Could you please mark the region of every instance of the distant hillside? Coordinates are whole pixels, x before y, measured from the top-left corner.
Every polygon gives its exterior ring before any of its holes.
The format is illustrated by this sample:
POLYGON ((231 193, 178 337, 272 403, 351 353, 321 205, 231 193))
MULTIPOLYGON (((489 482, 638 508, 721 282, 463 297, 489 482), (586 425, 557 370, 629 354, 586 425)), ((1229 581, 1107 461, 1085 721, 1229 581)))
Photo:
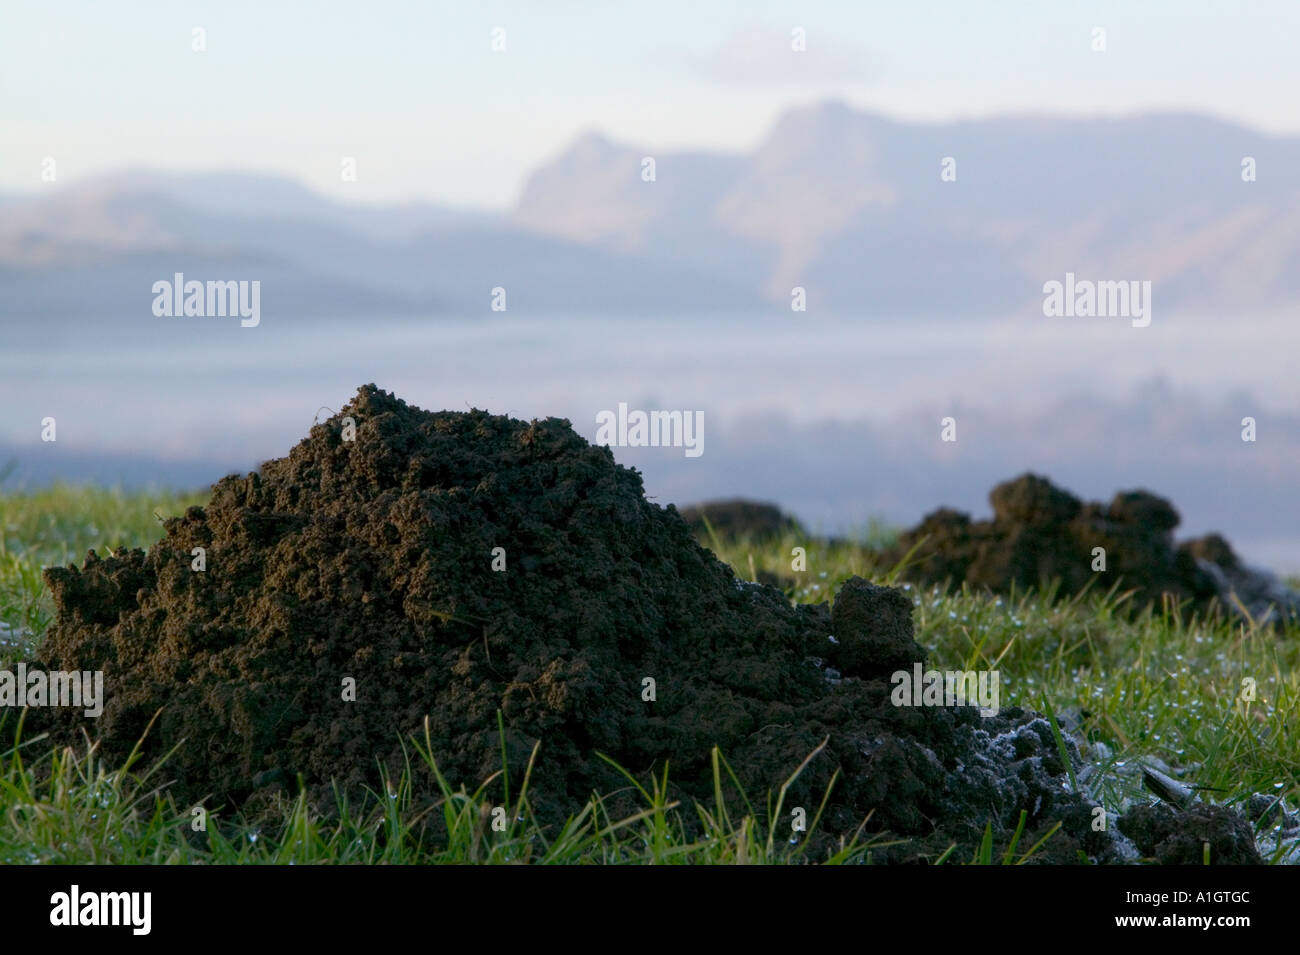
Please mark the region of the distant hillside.
POLYGON ((1118 119, 1011 117, 941 124, 905 123, 829 103, 787 112, 750 154, 665 153, 655 158, 655 181, 642 179, 644 147, 615 144, 597 133, 586 133, 529 177, 515 210, 500 216, 423 202, 366 207, 336 202, 284 177, 239 173, 189 175, 136 171, 0 202, 0 297, 10 326, 57 315, 98 318, 148 309, 146 278, 168 276, 179 260, 198 278, 260 278, 278 284, 282 314, 490 314, 491 289, 505 286, 512 311, 650 315, 659 312, 788 314, 791 287, 806 287, 810 310, 897 317, 988 315, 1041 307, 1043 283, 1073 271, 1082 278, 1152 280, 1158 308, 1247 311, 1300 304, 1300 140, 1271 137, 1221 121, 1190 115, 1152 115, 1118 119), (1255 160, 1258 181, 1242 181, 1243 156, 1255 160), (944 157, 955 159, 956 181, 940 179, 944 157))
POLYGON ((586 135, 530 178, 514 220, 541 233, 712 265, 776 302, 788 302, 792 285, 806 286, 812 306, 890 314, 995 312, 1041 302, 1042 284, 1069 271, 1101 279, 1152 279, 1162 305, 1249 308, 1300 302, 1300 140, 1275 138, 1220 121, 1190 115, 1154 115, 1120 119, 1005 118, 942 124, 903 123, 831 103, 786 113, 756 150, 745 156, 657 155, 655 183, 641 181, 641 159, 652 151, 586 135), (1242 159, 1256 160, 1257 182, 1242 181, 1242 159), (941 181, 941 161, 955 159, 956 181, 941 181))
POLYGON ((186 178, 131 174, 11 201, 0 213, 0 301, 8 334, 36 328, 47 334, 51 319, 69 327, 91 326, 111 317, 119 332, 138 322, 151 323, 152 282, 180 272, 195 280, 260 280, 267 317, 283 322, 335 317, 433 316, 442 313, 491 316, 492 289, 505 288, 508 309, 522 314, 684 311, 728 311, 762 306, 759 296, 688 262, 655 255, 633 255, 538 234, 487 215, 465 215, 424 205, 371 210, 341 206, 286 180, 235 175, 186 178))

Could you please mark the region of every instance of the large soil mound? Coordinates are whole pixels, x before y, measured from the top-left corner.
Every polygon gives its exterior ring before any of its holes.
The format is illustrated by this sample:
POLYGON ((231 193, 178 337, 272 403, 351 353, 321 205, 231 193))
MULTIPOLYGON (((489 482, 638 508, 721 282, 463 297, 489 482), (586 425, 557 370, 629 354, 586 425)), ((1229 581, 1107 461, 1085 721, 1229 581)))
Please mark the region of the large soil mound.
POLYGON ((419 733, 427 715, 434 754, 448 779, 472 788, 501 767, 500 712, 509 771, 517 786, 535 742, 542 741, 530 798, 541 819, 552 823, 578 810, 592 792, 627 792, 626 781, 595 755, 602 752, 641 777, 669 762, 676 795, 711 800, 710 747, 719 744, 756 807, 828 736, 829 742, 786 798, 812 815, 835 770, 842 772, 822 827, 831 835, 851 834, 871 812, 868 828, 914 838, 879 857, 910 858, 977 844, 987 821, 1003 841, 1024 809, 1030 814, 1024 846, 1061 820, 1044 858, 1122 858, 1121 836, 1093 831, 1090 804, 1070 792, 1047 722, 1012 708, 984 718, 972 707, 898 707, 890 702, 889 674, 925 658, 912 637, 911 601, 900 592, 852 579, 833 607, 792 607, 776 589, 744 583, 696 542, 675 510, 647 503, 638 473, 615 464, 609 448, 589 446, 563 419, 522 422, 481 412, 428 414, 368 385, 341 412, 259 473, 220 480, 207 507, 168 521, 157 545, 46 572, 58 614, 39 655, 46 668, 104 670, 107 704, 98 722, 68 709, 37 714, 58 740, 75 742, 84 727, 97 735, 110 764, 124 759, 161 711, 142 748, 146 764, 176 746, 165 771, 182 799, 241 801, 301 775, 318 805, 329 805, 331 780, 353 794, 379 785, 378 767, 401 768, 401 739, 419 733), (195 548, 204 548, 206 569, 194 570, 195 548), (355 680, 355 702, 345 699, 346 680, 355 680))
POLYGON ((1213 535, 1175 545, 1173 533, 1181 518, 1168 500, 1143 490, 1119 492, 1109 504, 1083 501, 1042 477, 1027 474, 995 486, 990 493, 992 520, 974 521, 963 512, 942 508, 927 515, 919 525, 903 533, 882 559, 889 566, 912 554, 902 578, 928 584, 962 584, 999 593, 1037 588, 1058 580, 1061 595, 1074 595, 1090 585, 1104 593, 1118 582, 1122 590, 1134 590, 1133 608, 1162 603, 1166 596, 1190 611, 1205 613, 1244 609, 1258 622, 1300 616, 1300 597, 1267 573, 1245 566, 1222 537, 1213 535))

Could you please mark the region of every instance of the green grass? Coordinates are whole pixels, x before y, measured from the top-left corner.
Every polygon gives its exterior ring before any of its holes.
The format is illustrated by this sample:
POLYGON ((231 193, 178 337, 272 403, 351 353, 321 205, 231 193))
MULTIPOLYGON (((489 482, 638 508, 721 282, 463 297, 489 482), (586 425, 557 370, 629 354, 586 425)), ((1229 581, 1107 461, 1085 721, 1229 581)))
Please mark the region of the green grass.
MULTIPOLYGON (((205 831, 195 832, 190 806, 176 806, 165 791, 166 763, 145 772, 134 766, 104 766, 93 752, 51 751, 37 740, 15 745, 17 721, 11 712, 0 717, 0 862, 315 863, 319 862, 776 863, 807 861, 807 833, 793 840, 780 811, 784 780, 739 806, 724 804, 721 783, 731 775, 723 753, 713 753, 718 798, 706 806, 669 803, 666 779, 627 778, 645 808, 628 818, 612 819, 597 796, 559 832, 541 830, 533 819, 523 779, 509 807, 495 807, 485 794, 491 779, 472 792, 452 786, 437 773, 435 757, 418 738, 409 742, 410 762, 441 781, 435 802, 414 798, 408 772, 389 782, 386 796, 363 811, 342 802, 328 820, 288 797, 249 819, 210 806, 205 831), (492 827, 496 808, 505 808, 503 832, 492 827)), ((1110 750, 1086 780, 1071 780, 1111 805, 1134 786, 1132 768, 1143 758, 1160 757, 1216 803, 1238 804, 1257 791, 1298 803, 1300 786, 1300 627, 1280 633, 1228 621, 1183 621, 1177 613, 1152 610, 1132 616, 1122 592, 1094 592, 1059 602, 1030 594, 996 598, 964 592, 946 596, 915 589, 917 637, 939 669, 999 669, 1002 708, 1019 705, 1052 715, 1110 750), (1243 678, 1255 680, 1256 700, 1241 700, 1243 678)), ((147 547, 161 535, 160 518, 179 514, 202 497, 57 488, 36 494, 0 496, 0 666, 31 652, 48 625, 52 609, 41 580, 40 568, 121 546, 147 547)), ((821 602, 853 573, 886 581, 894 569, 874 566, 870 548, 847 542, 825 545, 792 537, 775 543, 708 541, 744 580, 766 570, 787 580, 794 601, 821 602), (791 571, 791 549, 807 548, 807 570, 791 571)), ((1017 845, 1019 833, 1006 845, 994 847, 991 836, 972 857, 944 861, 986 864, 1022 862, 1039 847, 1017 845)), ((819 862, 868 862, 881 842, 865 834, 819 862)))

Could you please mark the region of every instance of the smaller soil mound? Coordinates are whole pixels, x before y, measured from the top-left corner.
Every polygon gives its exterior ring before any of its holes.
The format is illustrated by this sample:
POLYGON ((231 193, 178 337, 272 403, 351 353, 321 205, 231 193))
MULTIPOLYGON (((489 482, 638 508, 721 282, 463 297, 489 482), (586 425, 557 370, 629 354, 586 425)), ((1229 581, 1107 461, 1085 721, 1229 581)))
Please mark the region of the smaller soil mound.
POLYGON ((1042 587, 1058 579, 1062 596, 1076 594, 1089 585, 1105 592, 1118 580, 1122 588, 1135 590, 1135 608, 1162 601, 1166 596, 1201 614, 1242 607, 1258 622, 1300 615, 1300 597, 1268 574, 1244 566, 1223 538, 1215 535, 1175 546, 1173 532, 1181 519, 1169 501, 1144 490, 1119 492, 1108 505, 1083 501, 1039 475, 1027 474, 996 486, 990 494, 993 518, 976 522, 963 512, 942 508, 927 515, 919 525, 901 534, 896 545, 881 555, 886 565, 896 564, 916 547, 902 579, 925 584, 966 584, 998 593, 1042 587))
POLYGON ((692 531, 698 536, 707 534, 706 523, 720 539, 758 541, 779 537, 788 533, 803 534, 804 530, 798 522, 773 504, 740 499, 730 499, 702 503, 681 509, 680 514, 692 531))
POLYGON ((1257 623, 1279 623, 1289 620, 1300 620, 1300 592, 1288 587, 1275 574, 1245 565, 1234 552, 1226 540, 1216 533, 1187 541, 1180 545, 1179 550, 1192 558, 1200 569, 1213 579, 1222 602, 1231 609, 1247 615, 1257 623))

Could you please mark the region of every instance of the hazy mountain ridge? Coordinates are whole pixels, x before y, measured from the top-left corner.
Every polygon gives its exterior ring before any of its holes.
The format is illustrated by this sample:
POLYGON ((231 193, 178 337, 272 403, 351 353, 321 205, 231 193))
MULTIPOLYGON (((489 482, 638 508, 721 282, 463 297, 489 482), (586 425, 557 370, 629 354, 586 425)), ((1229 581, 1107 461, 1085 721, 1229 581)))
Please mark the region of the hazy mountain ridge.
POLYGON ((1214 119, 1173 114, 1114 119, 1011 117, 944 124, 903 123, 831 103, 785 113, 762 143, 747 156, 727 158, 730 180, 707 183, 694 172, 697 156, 657 156, 655 182, 641 181, 642 150, 605 143, 599 150, 587 136, 535 174, 524 189, 515 219, 539 230, 634 249, 660 248, 685 257, 697 254, 691 236, 669 226, 691 220, 700 233, 767 256, 757 287, 773 302, 787 301, 794 284, 807 287, 810 301, 847 311, 949 310, 999 312, 1038 300, 1043 282, 1071 271, 1108 279, 1151 278, 1167 305, 1265 306, 1300 300, 1300 140, 1272 137, 1214 119), (1255 159, 1258 181, 1242 181, 1242 159, 1255 159), (956 181, 941 181, 943 158, 955 159, 956 181), (676 208, 681 193, 690 193, 691 209, 676 208), (613 166, 626 173, 612 190, 613 166), (695 188, 686 190, 674 181, 690 177, 695 188))
POLYGON ((184 271, 189 279, 260 279, 268 297, 278 290, 279 316, 304 320, 316 315, 433 315, 450 311, 490 314, 492 288, 505 287, 508 306, 538 312, 707 307, 751 307, 761 304, 744 290, 686 263, 662 261, 654 255, 631 256, 529 232, 489 217, 426 216, 417 233, 407 235, 416 212, 398 207, 398 224, 385 221, 379 209, 363 227, 347 221, 337 205, 287 180, 268 180, 249 190, 247 176, 209 178, 235 184, 243 195, 284 187, 280 201, 265 200, 259 211, 230 199, 225 208, 217 196, 194 202, 173 187, 168 194, 143 188, 132 175, 122 184, 97 182, 61 191, 48 198, 18 199, 0 218, 0 297, 11 328, 27 319, 62 317, 76 324, 112 315, 150 317, 151 283, 184 271), (319 210, 303 207, 304 196, 319 199, 319 210))
POLYGON ((651 151, 588 132, 530 176, 514 209, 503 215, 416 202, 367 207, 334 201, 286 177, 241 173, 183 174, 131 171, 66 188, 0 201, 0 298, 9 317, 51 313, 41 305, 43 282, 85 292, 55 296, 68 317, 142 308, 137 275, 170 276, 174 260, 241 260, 244 273, 198 278, 280 278, 280 267, 294 273, 279 298, 297 314, 356 308, 428 315, 448 310, 490 315, 491 289, 505 287, 512 309, 615 313, 662 311, 784 313, 795 285, 806 287, 810 308, 878 316, 991 315, 1038 307, 1043 283, 1073 271, 1083 279, 1151 279, 1159 308, 1233 309, 1270 308, 1300 302, 1300 140, 1273 137, 1210 118, 1172 114, 1117 118, 1006 117, 939 124, 906 123, 828 103, 784 113, 761 144, 747 154, 651 151), (1240 166, 1247 155, 1257 163, 1258 181, 1243 182, 1240 166), (955 159, 956 181, 939 177, 944 157, 955 159), (655 181, 642 179, 644 157, 655 158, 655 181), (129 283, 103 278, 118 268, 129 283))

